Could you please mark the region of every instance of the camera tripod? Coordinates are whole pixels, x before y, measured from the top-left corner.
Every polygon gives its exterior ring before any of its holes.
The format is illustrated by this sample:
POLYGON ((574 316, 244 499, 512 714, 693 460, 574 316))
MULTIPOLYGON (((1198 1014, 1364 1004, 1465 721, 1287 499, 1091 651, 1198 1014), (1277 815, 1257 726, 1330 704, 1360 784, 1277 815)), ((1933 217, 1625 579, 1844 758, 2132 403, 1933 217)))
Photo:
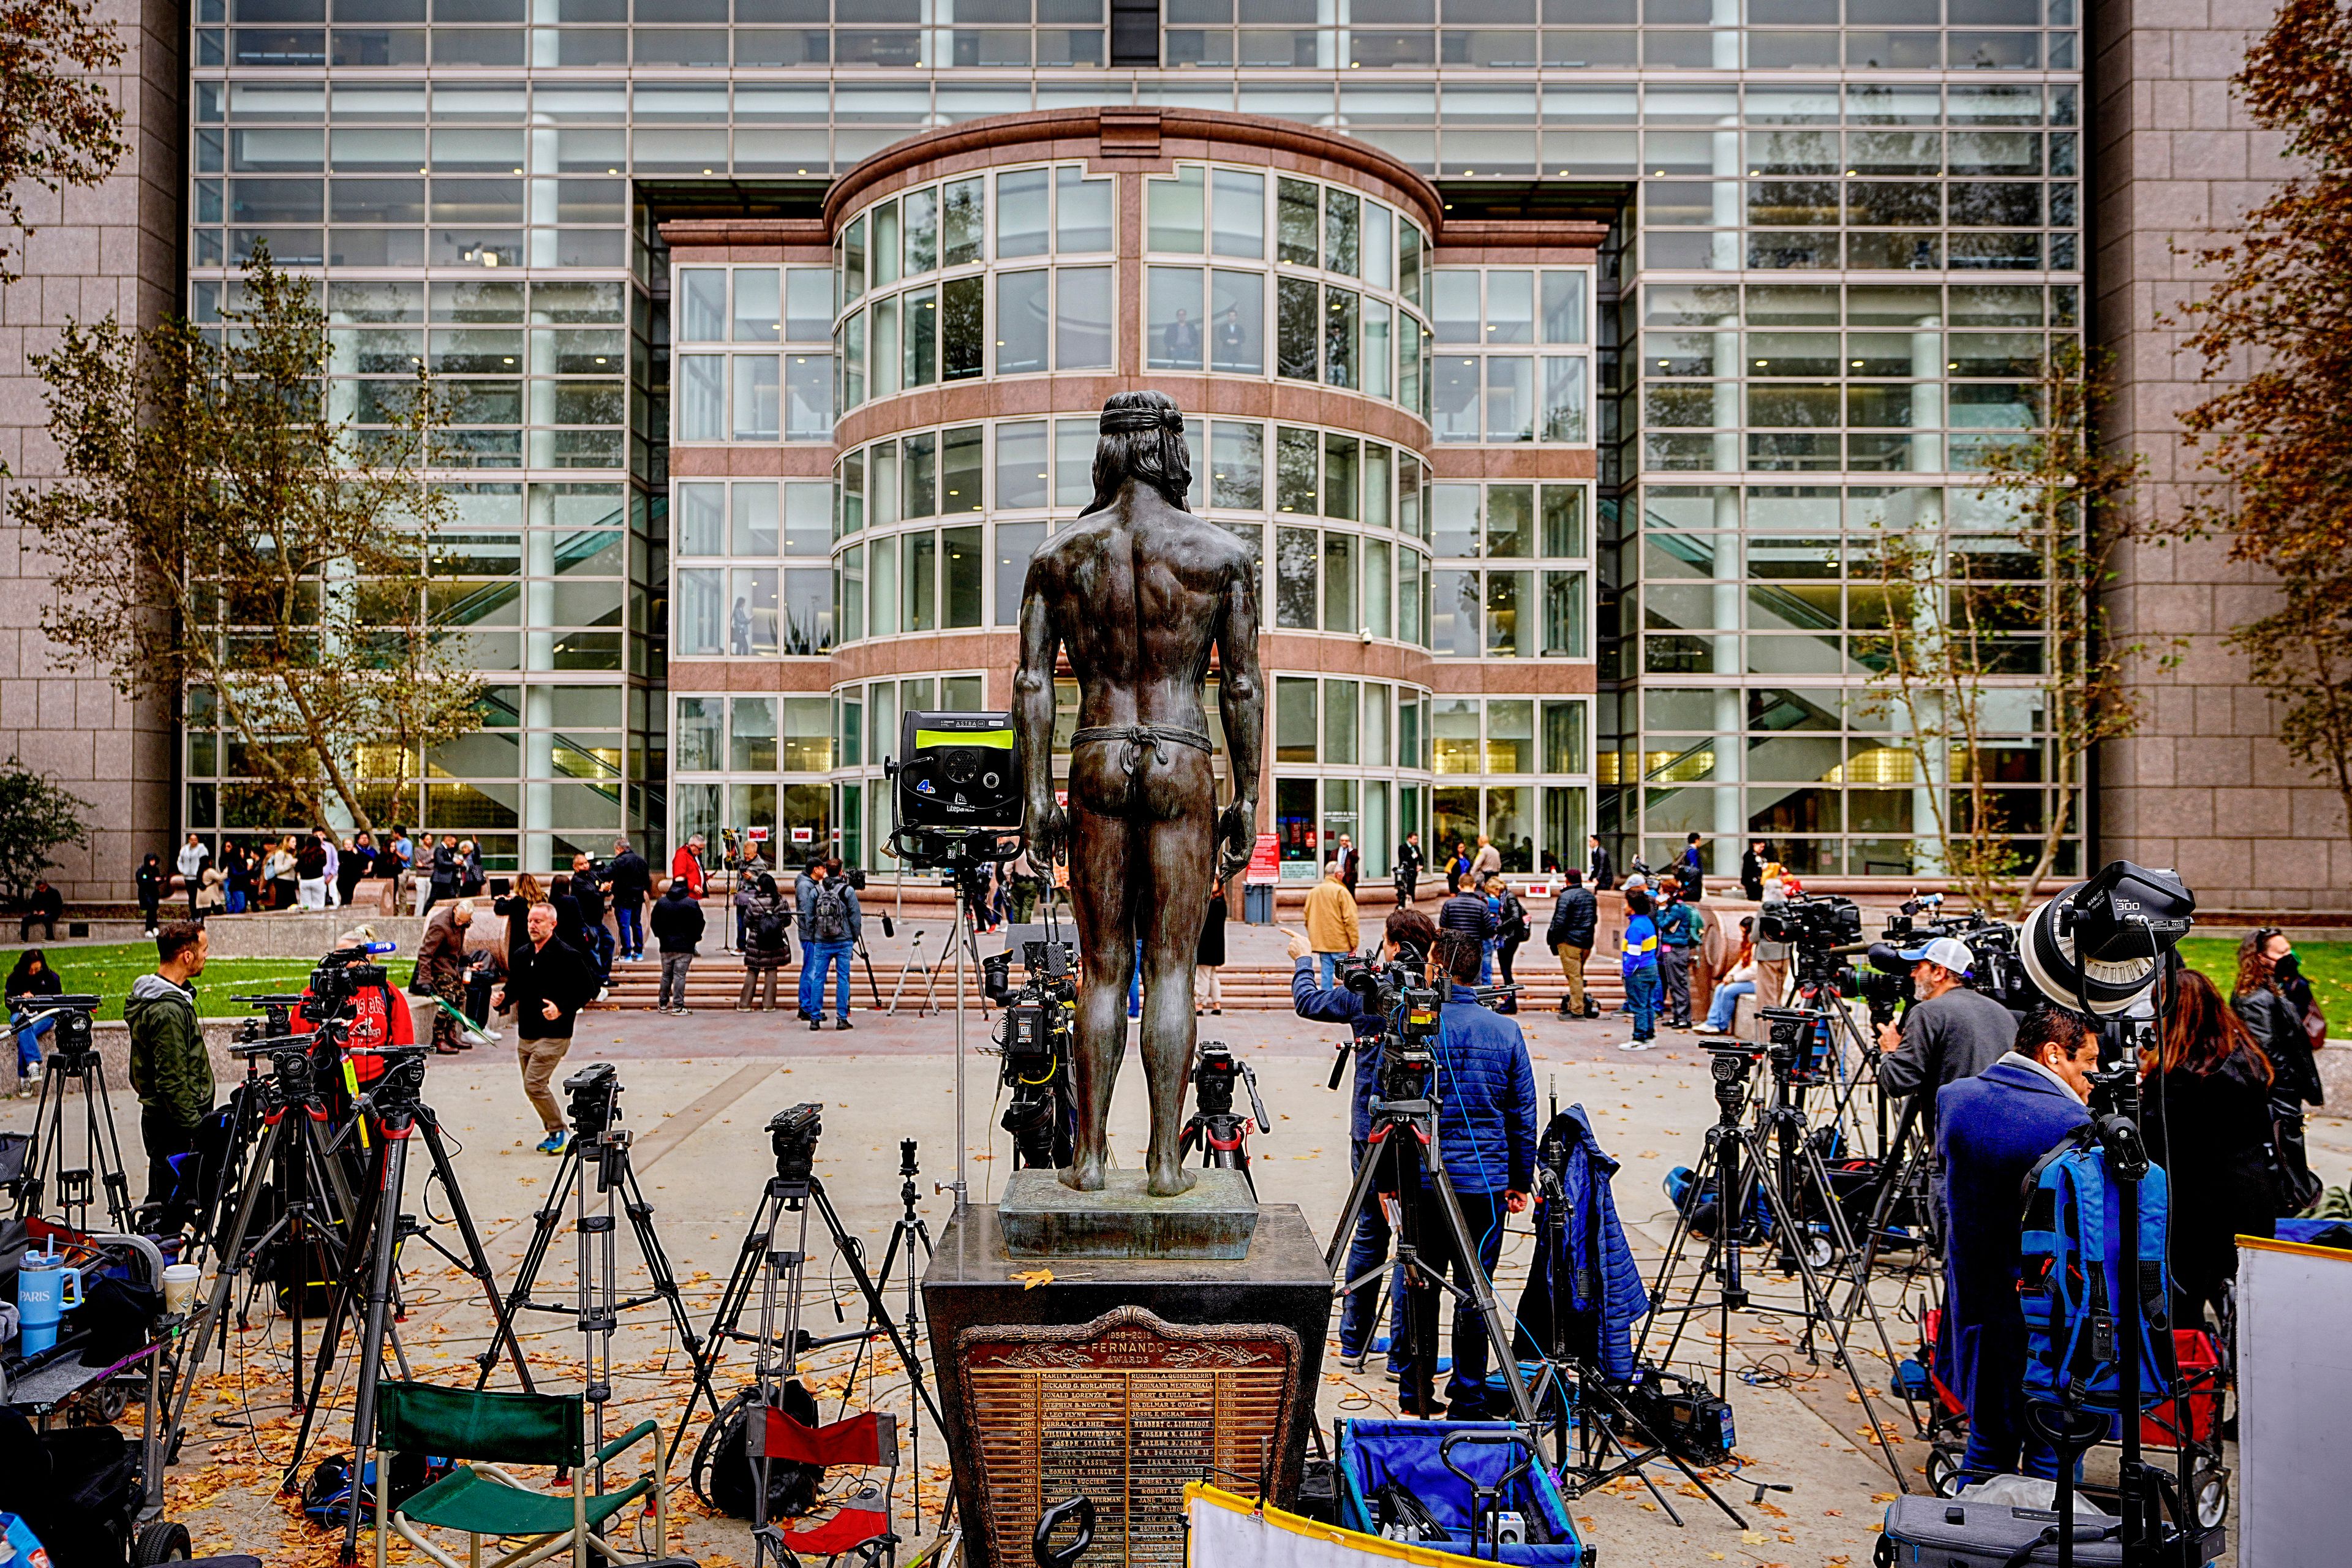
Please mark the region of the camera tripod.
MULTIPOLYGON (((423 1047, 404 1047, 368 1050, 384 1059, 386 1068, 354 1106, 355 1121, 373 1121, 378 1142, 375 1161, 346 1237, 341 1275, 335 1283, 298 1431, 280 1489, 290 1496, 300 1485, 300 1467, 346 1320, 357 1306, 362 1327, 354 1403, 352 1450, 354 1475, 366 1460, 375 1436, 376 1403, 401 1242, 414 1235, 480 1284, 495 1324, 492 1352, 505 1343, 525 1392, 535 1388, 496 1286, 495 1278, 455 1173, 437 1116, 417 1095, 425 1076, 423 1047), (450 1205, 467 1254, 460 1258, 402 1210, 410 1141, 419 1132, 450 1205)), ((339 1562, 347 1567, 356 1562, 360 1506, 348 1509, 339 1562)), ((394 1352, 405 1373, 404 1360, 395 1339, 394 1352)))
MULTIPOLYGON (((1753 1301, 1742 1280, 1742 1250, 1751 1206, 1760 1191, 1765 1197, 1764 1240, 1774 1246, 1780 1268, 1800 1281, 1803 1303, 1793 1312, 1805 1321, 1801 1348, 1817 1364, 1816 1329, 1827 1331, 1835 1359, 1850 1383, 1899 1491, 1909 1490, 1900 1463, 1886 1440, 1867 1384, 1853 1359, 1843 1321, 1829 1302, 1807 1237, 1801 1231, 1796 1206, 1808 1187, 1819 1201, 1833 1245, 1849 1257, 1853 1249, 1817 1150, 1805 1137, 1801 1099, 1790 1096, 1789 1063, 1771 1054, 1775 1093, 1763 1119, 1778 1154, 1777 1164, 1763 1135, 1745 1123, 1750 1068, 1760 1048, 1709 1047, 1718 1112, 1668 1242, 1637 1345, 1646 1342, 1651 1327, 1663 1314, 1675 1321, 1657 1363, 1669 1365, 1691 1316, 1714 1307, 1720 1314, 1717 1345, 1717 1391, 1727 1397, 1732 1312, 1748 1310, 1753 1301), (1715 1234, 1687 1286, 1688 1300, 1673 1308, 1664 1304, 1692 1234, 1694 1215, 1710 1189, 1716 1195, 1715 1234), (1711 1304, 1699 1300, 1710 1276, 1718 1282, 1717 1300, 1711 1304)), ((1861 1301, 1877 1332, 1889 1368, 1896 1362, 1882 1316, 1865 1293, 1861 1301)))
POLYGON ((102 1061, 89 1039, 89 1016, 100 1000, 92 994, 54 998, 43 1016, 58 1016, 58 1047, 47 1060, 16 1195, 18 1217, 36 1217, 53 1181, 62 1222, 75 1230, 89 1232, 89 1213, 102 1188, 109 1224, 105 1227, 120 1234, 132 1232, 132 1207, 102 1061), (82 1163, 68 1165, 65 1100, 68 1080, 79 1087, 82 1098, 82 1163))
MULTIPOLYGON (((933 1256, 933 1246, 928 1225, 917 1209, 918 1188, 917 1140, 901 1139, 901 1215, 896 1220, 874 1283, 877 1298, 889 1289, 893 1269, 903 1256, 907 1268, 904 1282, 906 1303, 901 1327, 909 1345, 920 1337, 919 1290, 924 1264, 933 1256)), ((869 1310, 866 1332, 860 1337, 843 1391, 842 1412, 846 1413, 849 1395, 873 1333, 874 1318, 869 1310)), ((920 1474, 919 1440, 921 1422, 910 1422, 910 1469, 920 1474)), ((920 1507, 916 1508, 916 1533, 920 1534, 920 1507)))
POLYGON ((618 1126, 620 1084, 612 1065, 598 1062, 564 1081, 573 1127, 543 1205, 533 1213, 534 1226, 491 1343, 478 1357, 478 1390, 487 1385, 502 1348, 511 1348, 520 1360, 517 1321, 524 1310, 571 1315, 583 1340, 583 1397, 594 1419, 596 1447, 603 1446, 604 1407, 612 1398, 612 1342, 623 1312, 658 1300, 664 1301, 689 1357, 698 1355, 701 1342, 692 1325, 631 1159, 631 1132, 618 1126), (566 1198, 572 1198, 577 1244, 572 1303, 534 1301, 530 1295, 564 1213, 566 1198), (651 1295, 619 1296, 616 1205, 626 1217, 652 1280, 651 1295), (595 1198, 591 1200, 589 1173, 593 1168, 595 1198))
MULTIPOLYGON (((1391 1343, 1405 1363, 1405 1393, 1418 1413, 1427 1415, 1433 1398, 1429 1378, 1435 1363, 1435 1345, 1418 1346, 1411 1292, 1442 1288, 1459 1305, 1475 1305, 1505 1377, 1516 1420, 1531 1434, 1539 1430, 1535 1406, 1518 1366, 1508 1326, 1463 1215, 1439 1146, 1437 1107, 1428 1092, 1429 1077, 1425 1071, 1417 1083, 1395 1085, 1412 1091, 1410 1097, 1373 1100, 1367 1151, 1326 1253, 1327 1268, 1339 1282, 1337 1294, 1344 1298, 1378 1279, 1403 1309, 1393 1314, 1391 1343), (1384 1191, 1397 1194, 1393 1256, 1358 1279, 1343 1279, 1344 1262, 1366 1204, 1384 1191), (1449 1279, 1421 1255, 1417 1213, 1424 1172, 1435 1191, 1453 1251, 1470 1284, 1449 1279)), ((1391 1043, 1391 1057, 1411 1067, 1403 1047, 1391 1043)))
POLYGON ((1255 1070, 1249 1064, 1233 1057, 1229 1047, 1220 1042, 1203 1042, 1194 1071, 1195 1110, 1181 1132, 1178 1152, 1179 1163, 1196 1148, 1202 1152, 1203 1167, 1238 1170, 1255 1197, 1246 1139, 1253 1121, 1233 1111, 1233 1084, 1237 1078, 1245 1088, 1259 1131, 1267 1131, 1270 1121, 1259 1095, 1255 1070))
MULTIPOLYGON (((900 1235, 908 1235, 909 1320, 904 1331, 882 1299, 880 1283, 866 1270, 861 1244, 847 1233, 813 1166, 821 1108, 806 1103, 780 1113, 769 1124, 777 1154, 777 1173, 766 1184, 709 1330, 695 1354, 695 1378, 668 1454, 673 1464, 700 1403, 708 1398, 712 1411, 708 1444, 729 1418, 713 1385, 717 1364, 728 1343, 741 1342, 754 1346, 754 1384, 728 1404, 771 1407, 809 1350, 856 1341, 862 1345, 880 1331, 889 1339, 920 1407, 913 1422, 919 1438, 920 1415, 928 1412, 937 1431, 948 1430, 908 1340, 916 1284, 914 1239, 929 1251, 929 1233, 915 1212, 912 1141, 902 1142, 902 1199, 905 1208, 884 1268, 895 1258, 900 1235), (866 1323, 858 1329, 825 1337, 811 1336, 802 1325, 811 1211, 821 1216, 838 1255, 849 1268, 867 1309, 866 1323), (757 1291, 757 1328, 747 1331, 740 1321, 757 1291), (780 1236, 790 1216, 796 1216, 797 1237, 787 1247, 780 1236)), ((767 1460, 761 1458, 753 1490, 757 1509, 765 1511, 767 1460)), ((755 1551, 766 1551, 767 1537, 755 1528, 755 1551)))
MULTIPOLYGON (((297 1412, 303 1410, 303 1310, 310 1260, 349 1232, 354 1204, 330 1127, 328 1105, 316 1088, 307 1041, 289 1036, 247 1052, 248 1071, 237 1129, 221 1170, 225 1188, 236 1170, 245 1171, 233 1215, 217 1233, 215 1274, 185 1365, 191 1373, 201 1367, 216 1338, 226 1341, 227 1314, 238 1276, 248 1276, 257 1289, 274 1244, 284 1241, 280 1256, 290 1257, 295 1272, 289 1306, 291 1405, 297 1412), (275 1191, 278 1212, 257 1236, 252 1230, 265 1189, 275 1191), (269 1056, 273 1071, 265 1077, 255 1070, 262 1055, 269 1056)), ((176 1449, 194 1378, 180 1378, 166 1429, 167 1440, 176 1449)))

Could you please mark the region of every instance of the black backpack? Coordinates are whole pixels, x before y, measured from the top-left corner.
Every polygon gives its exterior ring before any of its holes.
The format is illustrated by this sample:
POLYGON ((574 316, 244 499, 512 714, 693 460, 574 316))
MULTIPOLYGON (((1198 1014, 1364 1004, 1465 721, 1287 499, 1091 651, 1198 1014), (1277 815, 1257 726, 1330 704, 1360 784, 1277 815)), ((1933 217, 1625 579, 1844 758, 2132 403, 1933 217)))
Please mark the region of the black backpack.
POLYGON ((813 893, 809 926, 809 940, 827 944, 849 941, 850 933, 845 902, 829 880, 816 885, 813 893))
MULTIPOLYGON (((757 1402, 757 1385, 740 1390, 709 1423, 692 1459, 688 1479, 693 1490, 706 1504, 730 1516, 747 1520, 752 1517, 757 1462, 748 1454, 747 1416, 757 1402)), ((766 1516, 771 1520, 803 1516, 814 1507, 825 1472, 822 1467, 778 1460, 770 1464, 766 1516)), ((777 1404, 784 1414, 812 1429, 820 1424, 815 1400, 796 1378, 783 1383, 777 1404)))
POLYGON ((774 953, 788 951, 789 921, 780 908, 770 905, 757 909, 751 915, 747 931, 751 948, 763 953, 774 953))

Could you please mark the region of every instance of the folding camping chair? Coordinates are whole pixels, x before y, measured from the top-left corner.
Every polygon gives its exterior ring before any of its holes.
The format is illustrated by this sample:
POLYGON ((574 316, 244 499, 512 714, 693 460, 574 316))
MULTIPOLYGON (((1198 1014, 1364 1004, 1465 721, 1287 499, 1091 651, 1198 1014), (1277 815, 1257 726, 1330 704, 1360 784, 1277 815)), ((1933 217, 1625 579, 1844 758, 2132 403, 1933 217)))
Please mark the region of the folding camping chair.
MULTIPOLYGON (((380 1386, 375 1448, 375 1515, 443 1568, 483 1568, 482 1537, 528 1538, 523 1545, 497 1559, 490 1568, 524 1568, 569 1547, 576 1568, 587 1568, 592 1549, 617 1563, 623 1555, 604 1531, 607 1522, 635 1500, 650 1493, 655 1510, 658 1561, 667 1546, 665 1478, 650 1473, 614 1492, 592 1494, 593 1473, 641 1440, 654 1438, 656 1468, 661 1460, 656 1424, 644 1420, 601 1448, 590 1450, 583 1397, 509 1392, 475 1392, 418 1383, 388 1381, 380 1386), (486 1462, 458 1465, 452 1473, 402 1502, 390 1499, 391 1456, 403 1451, 486 1462), (499 1467, 503 1464, 547 1465, 570 1472, 569 1495, 536 1492, 499 1467), (463 1531, 470 1540, 464 1563, 430 1543, 416 1526, 463 1531)), ((376 1568, 385 1568, 388 1533, 381 1527, 375 1532, 376 1568)))
POLYGON ((871 1482, 845 1500, 829 1519, 802 1528, 787 1529, 755 1519, 755 1532, 786 1564, 821 1556, 830 1563, 853 1553, 865 1564, 893 1563, 899 1539, 890 1528, 898 1455, 894 1415, 871 1411, 812 1429, 774 1405, 767 1405, 747 1431, 747 1449, 761 1473, 754 1497, 764 1503, 767 1465, 779 1462, 830 1467, 848 1466, 887 1468, 888 1478, 878 1489, 871 1482))

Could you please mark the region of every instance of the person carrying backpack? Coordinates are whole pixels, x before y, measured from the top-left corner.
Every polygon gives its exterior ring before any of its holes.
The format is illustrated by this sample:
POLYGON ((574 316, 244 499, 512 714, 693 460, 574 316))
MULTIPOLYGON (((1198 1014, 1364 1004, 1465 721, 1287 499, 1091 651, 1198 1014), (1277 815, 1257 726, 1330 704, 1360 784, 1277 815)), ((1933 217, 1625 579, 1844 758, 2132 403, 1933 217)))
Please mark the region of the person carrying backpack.
POLYGON ((706 926, 702 910, 682 880, 673 879, 662 898, 654 902, 649 921, 661 957, 661 975, 656 1011, 675 1016, 687 1016, 687 977, 706 926))
POLYGON ((762 872, 753 886, 755 890, 744 913, 742 955, 745 975, 736 1010, 752 1012, 755 995, 764 979, 764 1003, 756 1010, 775 1011, 778 973, 792 959, 789 937, 791 917, 772 877, 762 872))
POLYGON ((1968 1405, 1969 1421, 1961 1469, 1970 1481, 2009 1472, 2056 1479, 2058 1456, 2025 1425, 2028 1333, 2021 1294, 2026 1180, 2047 1153, 2088 1121, 2089 1075, 2097 1066, 2099 1037, 2078 1015, 2046 1002, 2037 1005, 2018 1032, 2014 1048, 1978 1074, 1945 1084, 1937 1093, 1937 1152, 1944 1177, 1946 1307, 1935 1350, 1937 1375, 1968 1405))
POLYGON ((853 1028, 849 1016, 850 957, 863 923, 856 897, 843 873, 843 862, 835 859, 812 866, 801 907, 805 951, 803 970, 803 1008, 812 1032, 822 1028, 826 970, 836 965, 835 996, 837 1030, 853 1028))

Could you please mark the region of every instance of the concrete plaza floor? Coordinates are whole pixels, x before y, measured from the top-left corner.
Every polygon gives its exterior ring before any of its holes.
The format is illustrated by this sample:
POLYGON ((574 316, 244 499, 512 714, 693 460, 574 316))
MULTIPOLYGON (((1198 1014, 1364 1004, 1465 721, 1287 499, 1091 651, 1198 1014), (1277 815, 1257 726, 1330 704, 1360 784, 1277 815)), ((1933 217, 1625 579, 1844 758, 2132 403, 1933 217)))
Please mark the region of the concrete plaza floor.
MULTIPOLYGON (((583 1016, 566 1070, 605 1059, 620 1068, 637 1171, 698 1331, 708 1323, 773 1160, 763 1127, 774 1111, 803 1100, 825 1105, 817 1172, 871 1258, 879 1258, 899 1210, 898 1140, 919 1141, 922 1213, 935 1234, 945 1226, 954 1134, 953 1018, 856 1013, 856 1031, 811 1033, 788 1014, 701 1013, 686 1019, 604 1010, 583 1016)), ((1735 1318, 1727 1346, 1697 1319, 1675 1359, 1685 1372, 1728 1359, 1741 1457, 1717 1481, 1748 1521, 1735 1527, 1666 1464, 1651 1471, 1687 1527, 1678 1530, 1636 1480, 1621 1479, 1573 1504, 1580 1527, 1611 1564, 1866 1563, 1893 1479, 1856 1397, 1833 1361, 1809 1362, 1787 1315, 1761 1310, 1735 1318)), ((168 1516, 192 1527, 199 1551, 250 1551, 274 1565, 331 1562, 336 1539, 308 1526, 276 1485, 292 1440, 288 1322, 257 1309, 255 1321, 200 1373, 182 1461, 170 1472, 168 1516)), ((1691 1036, 1668 1034, 1651 1054, 1622 1054, 1622 1025, 1525 1017, 1539 1089, 1586 1106, 1605 1146, 1622 1162, 1616 1200, 1647 1273, 1672 1226, 1659 1181, 1672 1164, 1694 1163, 1715 1110, 1704 1055, 1691 1036)), ((1255 1067, 1274 1127, 1252 1142, 1261 1198, 1297 1205, 1327 1235, 1348 1189, 1348 1096, 1324 1089, 1338 1030, 1253 1012, 1202 1019, 1202 1038, 1223 1038, 1255 1067)), ((539 1133, 509 1050, 433 1058, 425 1092, 457 1148, 455 1165, 503 1286, 508 1286, 558 1163, 531 1151, 539 1133)), ((399 1337, 418 1376, 466 1382, 489 1321, 478 1292, 421 1246, 404 1255, 408 1315, 399 1337)), ((686 1356, 657 1302, 628 1310, 616 1342, 613 1431, 649 1416, 673 1430, 690 1381, 686 1356)), ((966 1155, 972 1202, 991 1202, 1010 1166, 985 1026, 975 1014, 968 1023, 966 1155)), ((891 1356, 843 1347, 814 1356, 809 1379, 830 1419, 841 1400, 908 1413, 908 1390, 891 1356)), ((709 1515, 686 1489, 684 1457, 671 1473, 675 1550, 720 1568, 751 1560, 746 1526, 709 1515)), ((583 1342, 567 1314, 527 1321, 524 1346, 542 1387, 577 1388, 583 1342)), ((1854 1337, 1859 1371, 1893 1436, 1895 1460, 1916 1489, 1925 1458, 1898 1405, 1883 1398, 1890 1373, 1874 1334, 1854 1337)), ((860 1316, 850 1279, 821 1240, 812 1245, 807 1325, 820 1336, 860 1316)), ((1395 1388, 1377 1372, 1348 1375, 1327 1356, 1321 1419, 1392 1412, 1395 1388)), ((1145 1128, 1140 1068, 1129 1059, 1114 1110, 1115 1147, 1122 1163, 1139 1163, 1145 1128)), ((2332 1184, 2352 1173, 2352 1122, 2322 1119, 2312 1124, 2313 1162, 2332 1184)), ((944 1450, 926 1423, 916 1487, 927 1541, 946 1489, 944 1450)), ((564 1220, 535 1297, 568 1301, 573 1282, 573 1232, 564 1220)), ((349 1447, 348 1375, 338 1372, 338 1390, 305 1464, 349 1447)), ((1891 1285, 1878 1291, 1896 1355, 1917 1343, 1906 1298, 1891 1285)), ((1517 1301, 1532 1241, 1515 1229, 1497 1280, 1507 1305, 1517 1301)), ((416 1173, 404 1206, 424 1218, 446 1219, 448 1200, 416 1173)), ((1751 1286, 1763 1305, 1792 1302, 1795 1293, 1750 1252, 1751 1286)), ((646 1271, 624 1237, 621 1289, 644 1294, 646 1271)), ((719 1369, 722 1393, 742 1382, 747 1358, 739 1346, 719 1369)), ((134 1145, 137 1107, 122 1096, 116 1112, 134 1145)), ((28 1123, 28 1101, 0 1123, 28 1123)))

